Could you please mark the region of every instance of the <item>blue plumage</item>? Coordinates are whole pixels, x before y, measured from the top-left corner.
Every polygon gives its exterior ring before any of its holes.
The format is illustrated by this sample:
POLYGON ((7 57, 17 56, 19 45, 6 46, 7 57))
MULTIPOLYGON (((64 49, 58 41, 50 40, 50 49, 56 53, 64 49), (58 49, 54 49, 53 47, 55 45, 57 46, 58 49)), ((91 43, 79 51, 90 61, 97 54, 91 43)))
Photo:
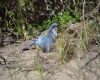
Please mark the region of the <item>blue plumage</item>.
POLYGON ((49 28, 49 29, 41 34, 37 40, 35 39, 33 39, 30 45, 30 46, 34 45, 38 45, 41 49, 42 47, 43 52, 50 52, 50 51, 52 47, 54 38, 57 36, 57 32, 56 29, 58 28, 59 24, 57 23, 53 23, 49 28))

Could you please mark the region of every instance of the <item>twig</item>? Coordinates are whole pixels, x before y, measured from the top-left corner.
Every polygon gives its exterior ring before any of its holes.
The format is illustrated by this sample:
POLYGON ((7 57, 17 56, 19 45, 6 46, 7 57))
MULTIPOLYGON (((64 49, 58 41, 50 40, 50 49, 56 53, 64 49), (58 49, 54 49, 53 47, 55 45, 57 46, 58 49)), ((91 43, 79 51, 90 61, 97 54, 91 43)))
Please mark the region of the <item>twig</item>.
POLYGON ((0 61, 0 65, 1 63, 2 65, 6 65, 6 59, 4 57, 0 56, 1 59, 3 60, 4 64, 1 62, 3 61, 0 61))
POLYGON ((87 62, 86 63, 82 68, 82 69, 87 66, 89 66, 87 65, 96 59, 100 56, 100 53, 97 54, 97 55, 93 57, 87 62))

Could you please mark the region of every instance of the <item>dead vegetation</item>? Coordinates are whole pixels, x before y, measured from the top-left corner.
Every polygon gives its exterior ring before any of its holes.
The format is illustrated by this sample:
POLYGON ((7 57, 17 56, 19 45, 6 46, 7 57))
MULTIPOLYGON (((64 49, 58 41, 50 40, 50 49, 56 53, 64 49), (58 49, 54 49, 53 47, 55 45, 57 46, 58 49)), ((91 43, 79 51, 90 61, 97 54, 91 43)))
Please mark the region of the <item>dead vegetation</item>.
MULTIPOLYGON (((100 1, 96 0, 96 2, 83 0, 78 2, 79 3, 74 0, 71 1, 67 0, 70 2, 60 0, 56 6, 50 8, 49 17, 47 12, 45 13, 44 7, 38 7, 41 5, 41 6, 45 6, 46 12, 49 8, 49 6, 52 6, 52 3, 57 4, 56 0, 53 0, 56 2, 43 0, 45 3, 45 5, 39 4, 34 5, 35 7, 33 8, 37 11, 34 13, 35 17, 37 23, 41 17, 41 15, 44 20, 44 16, 48 16, 49 20, 51 15, 52 17, 53 10, 55 14, 58 10, 62 11, 67 8, 68 10, 72 9, 76 12, 81 9, 82 13, 82 16, 78 22, 72 21, 70 21, 66 24, 61 24, 59 31, 58 37, 54 44, 52 51, 49 53, 42 53, 41 49, 36 50, 36 48, 31 48, 27 49, 24 51, 21 49, 28 45, 27 36, 26 30, 23 30, 23 34, 25 31, 24 37, 27 41, 22 40, 16 41, 12 30, 3 32, 3 30, 7 30, 4 28, 0 28, 0 80, 100 80, 100 16, 100 1), (41 13, 41 14, 38 13, 42 12, 41 13), (73 4, 70 3, 72 2, 73 4), (82 5, 81 7, 79 6, 82 5), (63 8, 60 7, 62 6, 63 8), (57 11, 56 9, 57 6, 57 11), (93 6, 93 11, 92 9, 93 6), (37 12, 38 14, 35 13, 37 12)), ((26 17, 24 22, 29 23, 30 23, 31 19, 32 19, 31 14, 31 10, 30 12, 24 15, 28 16, 26 17)), ((31 6, 33 6, 30 0, 28 3, 23 9, 26 8, 26 13, 28 8, 33 9, 29 7, 31 6), (29 3, 31 5, 29 6, 28 6, 29 3)), ((4 7, 7 6, 7 11, 9 6, 11 5, 7 5, 7 2, 3 2, 6 4, 2 6, 4 7)), ((21 9, 21 5, 18 10, 20 12, 21 9)), ((33 2, 34 4, 39 2, 36 0, 35 3, 33 2)), ((21 16, 20 20, 22 17, 19 12, 19 17, 21 16)), ((14 26, 19 25, 21 25, 16 23, 14 26)), ((0 19, 4 20, 6 19, 1 19, 4 17, 0 17, 0 19)), ((62 23, 63 21, 63 18, 61 18, 62 23)), ((21 24, 22 26, 23 22, 22 20, 21 24)), ((16 10, 16 5, 14 9, 16 10)), ((3 23, 0 25, 3 26, 3 23)), ((16 2, 12 3, 15 4, 15 3, 16 2)), ((13 20, 13 18, 10 19, 13 20)), ((9 27, 10 23, 8 26, 9 27)), ((27 25, 29 28, 28 24, 27 25)))
POLYGON ((2 54, 0 62, 0 74, 1 80, 23 80, 29 79, 30 80, 57 80, 61 79, 66 80, 66 79, 71 80, 78 80, 78 79, 82 80, 86 79, 87 80, 98 80, 100 79, 99 76, 100 72, 99 67, 100 67, 98 63, 100 63, 100 31, 99 33, 100 28, 97 26, 96 28, 92 27, 95 26, 96 24, 94 25, 94 22, 90 21, 88 21, 84 24, 86 24, 86 34, 82 26, 82 22, 78 23, 71 23, 65 26, 60 30, 62 30, 58 37, 58 38, 55 42, 52 52, 48 54, 44 53, 43 54, 41 50, 39 50, 39 56, 37 56, 37 51, 34 49, 30 49, 26 51, 21 52, 21 48, 26 45, 27 41, 21 41, 21 44, 16 43, 11 45, 5 46, 7 47, 0 48, 0 54, 2 54), (95 69, 95 73, 91 72, 94 70, 92 69, 95 69), (94 68, 89 68, 92 66, 94 68), (91 76, 92 75, 93 75, 92 78, 90 78, 91 76), (47 56, 46 57, 46 58, 43 57, 47 56), (79 74, 80 76, 80 77, 78 76, 79 74), (63 29, 64 27, 64 31, 63 29), (90 73, 91 75, 89 75, 90 73), (39 61, 36 61, 37 60, 39 61), (62 77, 63 76, 65 77, 62 77))

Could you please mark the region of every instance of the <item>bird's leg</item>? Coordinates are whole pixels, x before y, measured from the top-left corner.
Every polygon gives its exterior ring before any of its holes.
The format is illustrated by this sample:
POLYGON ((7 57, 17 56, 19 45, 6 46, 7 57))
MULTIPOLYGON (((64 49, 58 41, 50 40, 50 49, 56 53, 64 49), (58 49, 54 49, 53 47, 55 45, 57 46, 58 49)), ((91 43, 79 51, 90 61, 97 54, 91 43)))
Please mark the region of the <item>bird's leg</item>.
POLYGON ((44 54, 43 55, 44 60, 47 60, 48 59, 48 55, 49 55, 51 49, 49 44, 46 51, 43 51, 44 54), (45 55, 45 53, 46 53, 46 54, 45 55))

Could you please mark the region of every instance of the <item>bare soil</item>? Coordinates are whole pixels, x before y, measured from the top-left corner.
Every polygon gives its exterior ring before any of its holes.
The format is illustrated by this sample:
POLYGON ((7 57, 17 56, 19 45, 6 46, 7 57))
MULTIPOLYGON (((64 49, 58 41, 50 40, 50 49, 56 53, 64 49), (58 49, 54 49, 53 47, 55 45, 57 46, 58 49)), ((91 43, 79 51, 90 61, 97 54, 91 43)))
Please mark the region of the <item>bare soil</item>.
MULTIPOLYGON (((36 49, 31 49, 24 51, 21 50, 26 46, 27 46, 29 41, 21 41, 18 43, 16 43, 5 46, 0 48, 0 57, 1 55, 0 62, 0 80, 100 80, 100 46, 96 45, 93 46, 89 49, 88 54, 84 54, 81 58, 79 57, 80 53, 79 54, 76 49, 76 52, 73 57, 73 54, 71 58, 66 62, 62 63, 59 61, 59 50, 55 47, 53 49, 51 53, 42 53, 41 49, 39 52, 40 52, 41 64, 43 68, 43 70, 44 71, 40 72, 35 68, 37 67, 36 64, 35 60, 36 56, 36 49)), ((56 43, 53 45, 56 46, 58 44, 56 43)))

